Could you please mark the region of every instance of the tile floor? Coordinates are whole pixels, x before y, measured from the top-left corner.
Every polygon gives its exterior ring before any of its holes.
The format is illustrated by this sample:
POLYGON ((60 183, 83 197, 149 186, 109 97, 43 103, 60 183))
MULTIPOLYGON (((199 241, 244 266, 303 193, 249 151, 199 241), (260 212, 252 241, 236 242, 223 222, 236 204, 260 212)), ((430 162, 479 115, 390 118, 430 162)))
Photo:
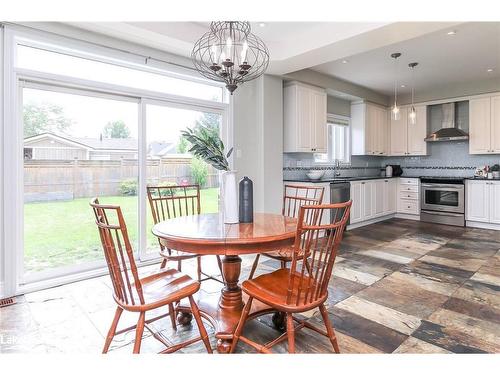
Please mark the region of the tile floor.
MULTIPOLYGON (((462 228, 394 219, 347 232, 334 269, 328 302, 328 310, 335 327, 342 353, 441 353, 500 352, 500 232, 468 228, 462 228)), ((100 353, 106 333, 113 317, 114 309, 108 277, 102 277, 25 295, 17 298, 17 304, 0 309, 0 352, 59 353, 100 353)), ((306 329, 298 333, 296 341, 297 351, 311 353, 332 352, 328 340, 306 329)), ((247 324, 246 335, 260 341, 269 341, 280 334, 274 329, 269 316, 247 324)), ((171 330, 168 318, 154 322, 154 327, 174 343, 196 334, 194 326, 180 327, 176 333, 171 330)), ((110 354, 132 353, 133 332, 115 337, 110 354)), ((158 352, 164 347, 149 334, 145 333, 141 352, 158 352)), ((258 273, 270 272, 278 266, 276 262, 269 260, 259 266, 258 273)), ((134 314, 124 313, 120 326, 133 325, 137 318, 134 314)), ((209 293, 218 293, 221 284, 207 282, 202 285, 209 293)), ((203 345, 199 343, 181 350, 187 353, 204 352, 203 345)), ((242 279, 248 274, 253 257, 244 257, 242 279)), ((311 323, 321 325, 321 318, 316 313, 310 316, 311 323)), ((286 352, 286 342, 275 347, 276 352, 286 352)), ((238 352, 251 352, 250 348, 241 343, 238 352)), ((216 342, 212 334, 213 347, 216 342)))

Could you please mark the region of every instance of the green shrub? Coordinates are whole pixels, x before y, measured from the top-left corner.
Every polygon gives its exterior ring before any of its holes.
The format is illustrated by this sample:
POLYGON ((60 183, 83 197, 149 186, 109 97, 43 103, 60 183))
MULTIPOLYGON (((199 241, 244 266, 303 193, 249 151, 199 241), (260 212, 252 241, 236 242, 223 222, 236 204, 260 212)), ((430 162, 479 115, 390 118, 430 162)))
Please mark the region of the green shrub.
POLYGON ((193 179, 195 184, 199 184, 200 188, 204 187, 207 181, 208 173, 208 167, 207 163, 196 157, 193 157, 191 163, 191 170, 193 179))
POLYGON ((138 183, 137 179, 126 179, 121 182, 119 187, 119 191, 121 195, 130 196, 136 196, 138 192, 138 183))

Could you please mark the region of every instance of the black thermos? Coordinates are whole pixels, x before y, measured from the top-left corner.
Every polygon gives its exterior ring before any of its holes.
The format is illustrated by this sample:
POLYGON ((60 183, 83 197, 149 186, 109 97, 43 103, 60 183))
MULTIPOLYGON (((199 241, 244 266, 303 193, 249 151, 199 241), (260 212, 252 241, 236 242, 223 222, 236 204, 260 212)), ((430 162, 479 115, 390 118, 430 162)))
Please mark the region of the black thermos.
POLYGON ((253 222, 253 181, 246 176, 239 181, 239 223, 249 223, 253 222))

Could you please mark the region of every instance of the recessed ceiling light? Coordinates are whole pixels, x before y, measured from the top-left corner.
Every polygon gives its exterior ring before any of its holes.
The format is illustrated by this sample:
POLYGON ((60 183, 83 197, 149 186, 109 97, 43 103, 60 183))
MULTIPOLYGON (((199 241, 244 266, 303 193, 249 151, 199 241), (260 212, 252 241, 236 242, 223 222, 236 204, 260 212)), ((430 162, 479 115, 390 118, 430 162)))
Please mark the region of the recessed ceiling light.
POLYGON ((265 27, 266 25, 266 23, 262 22, 260 23, 259 24, 260 27, 265 27))
POLYGON ((345 60, 342 60, 343 65, 344 64, 347 64, 349 61, 344 59, 345 60))
POLYGON ((493 72, 493 69, 492 68, 488 68, 487 71, 488 72, 493 72))
POLYGON ((456 33, 456 30, 452 30, 448 32, 447 31, 447 35, 451 35, 450 36, 456 35, 457 31, 456 33))

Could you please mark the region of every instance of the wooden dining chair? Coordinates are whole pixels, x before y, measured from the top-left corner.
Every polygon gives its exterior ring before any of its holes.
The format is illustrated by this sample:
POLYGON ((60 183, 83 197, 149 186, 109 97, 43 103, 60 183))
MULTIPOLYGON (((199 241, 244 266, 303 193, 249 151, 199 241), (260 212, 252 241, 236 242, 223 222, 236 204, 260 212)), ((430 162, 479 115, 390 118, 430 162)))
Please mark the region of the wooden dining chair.
MULTIPOLYGON (((282 212, 282 215, 297 218, 299 213, 299 210, 302 205, 317 205, 322 203, 324 192, 324 187, 320 187, 292 185, 285 185, 284 188, 282 212)), ((253 279, 261 255, 281 262, 281 268, 286 268, 287 263, 291 262, 292 258, 293 248, 289 247, 266 253, 257 254, 253 264, 248 278, 253 279)), ((299 257, 304 257, 304 254, 300 254, 299 257)))
MULTIPOLYGON (((147 194, 153 218, 154 223, 182 216, 193 215, 199 215, 201 212, 200 189, 199 185, 176 185, 174 186, 147 186, 147 194)), ((210 279, 223 283, 222 280, 213 276, 203 272, 201 262, 201 255, 165 248, 158 238, 160 249, 160 254, 163 259, 160 268, 166 268, 167 262, 172 261, 177 262, 177 270, 182 271, 182 261, 196 258, 197 262, 197 271, 198 281, 204 281, 210 279), (206 277, 203 280, 202 275, 206 277)), ((222 276, 222 265, 220 257, 216 256, 219 269, 222 276)))
POLYGON ((199 310, 192 296, 200 289, 200 283, 175 269, 166 269, 145 277, 139 278, 132 247, 129 240, 126 224, 120 207, 112 205, 103 205, 99 203, 98 198, 94 198, 90 204, 93 210, 113 287, 113 297, 117 305, 115 315, 104 344, 103 353, 107 353, 110 345, 115 335, 135 329, 135 338, 133 353, 139 353, 143 334, 144 328, 151 332, 154 337, 165 345, 166 349, 160 353, 169 353, 174 352, 200 340, 204 342, 207 352, 212 353, 212 351, 206 330, 201 319, 199 310), (184 298, 189 298, 191 310, 200 332, 199 336, 175 345, 170 345, 162 335, 154 331, 148 324, 166 316, 170 316, 172 327, 176 330, 174 303, 184 298), (136 325, 117 331, 117 325, 124 310, 140 314, 136 325), (168 313, 146 320, 146 312, 160 308, 168 307, 168 313))
POLYGON ((242 283, 242 289, 249 296, 234 334, 230 351, 233 352, 239 339, 261 352, 270 353, 271 347, 288 338, 288 352, 295 353, 295 332, 305 327, 310 329, 329 338, 335 352, 340 353, 334 330, 329 320, 328 313, 324 305, 328 295, 328 287, 338 249, 340 245, 349 216, 352 200, 344 203, 319 205, 302 206, 300 210, 290 269, 282 268, 271 273, 262 275, 242 283), (241 335, 244 325, 247 320, 254 298, 286 315, 286 332, 274 340, 264 345, 259 344, 241 335), (318 306, 327 332, 302 319, 297 318, 292 315, 309 311, 318 306), (331 224, 321 224, 321 219, 324 214, 329 214, 333 211, 333 219, 331 224), (299 254, 310 253, 309 264, 299 254))

